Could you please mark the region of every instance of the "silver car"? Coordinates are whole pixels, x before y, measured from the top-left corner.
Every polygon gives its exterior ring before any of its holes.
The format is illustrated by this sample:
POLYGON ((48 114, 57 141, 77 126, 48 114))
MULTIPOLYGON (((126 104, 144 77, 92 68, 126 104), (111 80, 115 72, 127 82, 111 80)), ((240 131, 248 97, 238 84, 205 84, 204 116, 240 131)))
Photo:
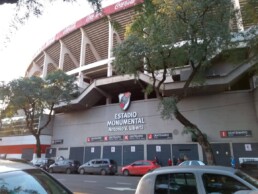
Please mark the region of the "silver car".
POLYGON ((235 193, 239 191, 247 193, 250 190, 258 192, 258 180, 253 178, 239 170, 230 167, 214 166, 173 166, 171 167, 162 167, 155 170, 143 176, 139 182, 135 194, 231 194, 235 193))
POLYGON ((117 173, 117 164, 114 160, 110 159, 93 159, 85 163, 78 168, 78 172, 81 174, 96 174, 107 175, 105 174, 113 175, 117 173))
POLYGON ((68 174, 75 173, 77 173, 78 167, 80 166, 80 162, 76 160, 65 159, 63 160, 59 160, 54 163, 53 164, 49 166, 48 171, 50 173, 56 173, 54 172, 60 173, 60 172, 68 174))
POLYGON ((194 166, 205 165, 205 163, 201 161, 197 160, 187 160, 183 162, 178 165, 179 166, 194 166))

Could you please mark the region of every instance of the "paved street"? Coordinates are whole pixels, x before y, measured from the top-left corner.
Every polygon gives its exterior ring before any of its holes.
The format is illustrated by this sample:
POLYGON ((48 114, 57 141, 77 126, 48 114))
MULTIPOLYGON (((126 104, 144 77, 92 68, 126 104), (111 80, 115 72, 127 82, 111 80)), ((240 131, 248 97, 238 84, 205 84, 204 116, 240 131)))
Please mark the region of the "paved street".
POLYGON ((130 177, 120 176, 111 176, 89 175, 85 175, 73 174, 69 175, 65 174, 50 174, 52 175, 69 188, 69 189, 77 194, 104 194, 102 193, 111 194, 121 194, 119 193, 128 194, 134 194, 137 184, 141 177, 135 176, 130 177))

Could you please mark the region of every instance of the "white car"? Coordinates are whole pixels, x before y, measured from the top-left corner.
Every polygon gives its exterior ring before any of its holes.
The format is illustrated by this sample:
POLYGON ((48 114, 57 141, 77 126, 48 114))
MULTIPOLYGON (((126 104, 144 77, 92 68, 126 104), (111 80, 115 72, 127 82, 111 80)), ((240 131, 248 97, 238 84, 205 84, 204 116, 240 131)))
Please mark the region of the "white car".
POLYGON ((214 166, 205 166, 180 166, 162 167, 148 173, 142 177, 137 186, 135 194, 235 194, 236 192, 241 193, 248 193, 251 191, 255 191, 254 193, 258 192, 258 180, 253 178, 239 170, 230 167, 214 166))
POLYGON ((194 166, 205 165, 205 163, 201 161, 197 160, 187 160, 183 162, 178 165, 179 166, 194 166))

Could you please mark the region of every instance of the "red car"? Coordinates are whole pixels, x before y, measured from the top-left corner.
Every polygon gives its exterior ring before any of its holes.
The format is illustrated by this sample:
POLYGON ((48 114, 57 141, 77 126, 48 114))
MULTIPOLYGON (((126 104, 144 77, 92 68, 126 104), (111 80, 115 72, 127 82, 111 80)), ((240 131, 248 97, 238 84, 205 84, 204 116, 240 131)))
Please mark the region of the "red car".
POLYGON ((161 167, 155 161, 147 160, 138 160, 140 161, 136 161, 126 166, 122 167, 122 174, 126 176, 131 175, 143 175, 152 170, 161 167))

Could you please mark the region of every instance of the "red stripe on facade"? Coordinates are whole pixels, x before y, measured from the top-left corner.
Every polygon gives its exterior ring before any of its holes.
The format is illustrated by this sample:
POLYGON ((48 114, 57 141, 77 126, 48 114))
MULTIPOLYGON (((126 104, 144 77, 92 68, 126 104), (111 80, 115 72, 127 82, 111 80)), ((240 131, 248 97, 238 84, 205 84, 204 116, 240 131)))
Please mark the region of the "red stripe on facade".
MULTIPOLYGON (((22 154, 23 150, 26 149, 34 149, 34 153, 36 153, 36 145, 34 144, 26 144, 24 145, 12 145, 4 146, 0 146, 0 154, 22 154)), ((48 148, 51 146, 49 145, 41 145, 41 147, 42 153, 46 153, 46 148, 48 148)))

